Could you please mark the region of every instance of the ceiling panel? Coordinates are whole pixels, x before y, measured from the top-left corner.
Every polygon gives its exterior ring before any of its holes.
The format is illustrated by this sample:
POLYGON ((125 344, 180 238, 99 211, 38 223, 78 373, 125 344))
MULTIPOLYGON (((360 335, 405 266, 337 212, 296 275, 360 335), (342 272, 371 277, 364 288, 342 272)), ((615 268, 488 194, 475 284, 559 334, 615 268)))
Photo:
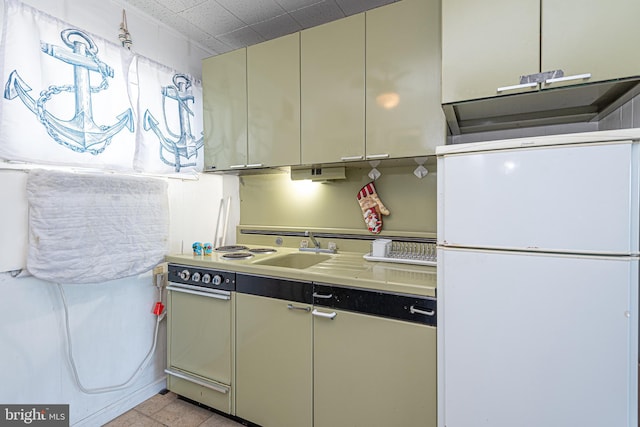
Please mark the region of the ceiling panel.
POLYGON ((255 24, 286 13, 286 11, 274 0, 217 0, 218 3, 246 24, 255 24))
POLYGON ((236 49, 241 48, 247 46, 256 44, 266 40, 264 37, 263 37, 250 27, 245 27, 235 30, 235 31, 217 36, 217 39, 229 45, 232 49, 236 49))
POLYGON ((345 17, 345 15, 335 2, 332 0, 330 1, 322 1, 307 7, 295 10, 290 13, 293 18, 304 28, 308 28, 312 27, 345 17))
POLYGON ((254 30, 263 36, 266 40, 270 40, 276 38, 302 30, 303 27, 288 14, 284 14, 274 18, 257 23, 252 26, 254 30))
POLYGON ((250 45, 319 25, 399 0, 123 0, 123 4, 128 4, 174 29, 200 45, 214 55, 250 45))

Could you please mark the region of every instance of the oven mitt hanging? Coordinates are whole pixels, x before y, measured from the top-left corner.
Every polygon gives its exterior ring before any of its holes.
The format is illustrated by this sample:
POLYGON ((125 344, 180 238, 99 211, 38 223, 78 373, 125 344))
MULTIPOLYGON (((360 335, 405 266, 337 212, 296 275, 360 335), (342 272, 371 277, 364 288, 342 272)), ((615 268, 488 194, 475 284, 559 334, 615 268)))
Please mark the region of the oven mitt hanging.
POLYGON ((361 188, 357 195, 358 202, 362 211, 365 223, 371 233, 377 234, 381 232, 382 228, 382 215, 389 215, 389 211, 383 204, 377 194, 375 188, 373 181, 372 181, 361 188))

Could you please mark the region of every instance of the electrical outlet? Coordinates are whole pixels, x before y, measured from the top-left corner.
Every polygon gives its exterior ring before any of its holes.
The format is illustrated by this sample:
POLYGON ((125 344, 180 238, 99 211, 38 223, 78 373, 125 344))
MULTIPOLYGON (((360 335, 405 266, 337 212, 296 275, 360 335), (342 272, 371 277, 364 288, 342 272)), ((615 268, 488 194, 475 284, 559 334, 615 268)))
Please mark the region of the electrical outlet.
POLYGON ((308 240, 304 239, 302 240, 301 240, 300 244, 300 248, 308 248, 309 242, 308 240))
POLYGON ((153 268, 153 274, 156 275, 166 273, 168 272, 168 264, 166 263, 162 263, 153 268))

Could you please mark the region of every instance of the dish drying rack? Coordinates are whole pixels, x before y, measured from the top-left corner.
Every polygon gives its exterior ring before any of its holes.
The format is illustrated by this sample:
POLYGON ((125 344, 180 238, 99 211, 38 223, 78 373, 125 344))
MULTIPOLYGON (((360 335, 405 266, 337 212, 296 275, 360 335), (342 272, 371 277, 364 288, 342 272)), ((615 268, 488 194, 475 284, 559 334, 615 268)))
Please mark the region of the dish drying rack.
POLYGON ((366 261, 374 261, 398 263, 419 265, 436 266, 437 262, 436 247, 436 243, 416 242, 390 241, 385 256, 379 256, 373 255, 373 251, 363 256, 366 261))

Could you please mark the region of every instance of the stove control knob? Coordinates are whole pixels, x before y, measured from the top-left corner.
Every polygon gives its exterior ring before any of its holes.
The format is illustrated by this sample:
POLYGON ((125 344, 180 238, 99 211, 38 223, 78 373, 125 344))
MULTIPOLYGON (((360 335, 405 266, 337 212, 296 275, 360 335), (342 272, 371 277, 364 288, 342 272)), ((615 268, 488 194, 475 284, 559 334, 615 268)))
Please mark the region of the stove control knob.
POLYGON ((220 285, 222 282, 222 277, 219 275, 214 275, 212 281, 213 284, 216 285, 220 285))
POLYGON ((191 275, 189 271, 190 270, 185 269, 179 273, 181 279, 184 280, 189 280, 189 279, 191 275))
POLYGON ((201 274, 198 272, 194 272, 191 278, 194 282, 199 282, 201 277, 201 274))
POLYGON ((201 279, 202 283, 207 284, 211 282, 211 275, 207 273, 203 274, 201 279))

